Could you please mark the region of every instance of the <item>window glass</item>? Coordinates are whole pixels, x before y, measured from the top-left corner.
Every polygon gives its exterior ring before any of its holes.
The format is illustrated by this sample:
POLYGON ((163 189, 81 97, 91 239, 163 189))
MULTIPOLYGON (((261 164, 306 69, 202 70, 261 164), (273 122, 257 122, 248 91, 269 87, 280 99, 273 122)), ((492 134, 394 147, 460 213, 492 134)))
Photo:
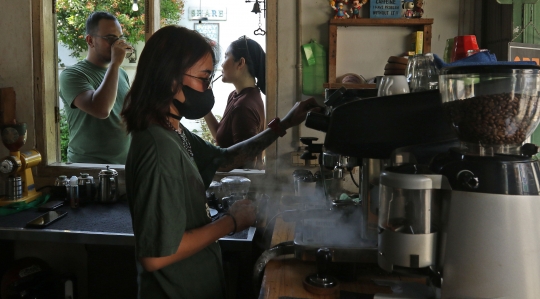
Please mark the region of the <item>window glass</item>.
MULTIPOLYGON (((266 20, 263 14, 254 14, 251 10, 252 4, 235 1, 227 0, 220 2, 222 8, 227 14, 225 19, 221 20, 190 20, 188 15, 190 7, 204 7, 206 1, 192 0, 184 0, 182 19, 176 23, 195 30, 196 24, 217 23, 219 28, 217 32, 218 40, 221 50, 221 61, 223 61, 223 55, 230 42, 244 35, 256 41, 265 49, 266 47, 266 36, 262 35, 255 35, 255 29, 260 33, 265 31, 266 20)), ((77 55, 73 55, 73 51, 68 44, 65 44, 59 39, 54 47, 57 49, 58 58, 57 73, 59 75, 69 66, 74 64, 86 57, 86 49, 77 55)), ((214 91, 216 95, 216 104, 213 110, 214 115, 221 116, 225 108, 227 97, 234 88, 232 84, 223 83, 219 78, 214 85, 214 91)), ((122 65, 129 77, 130 82, 133 80, 136 70, 137 61, 129 61, 127 58, 122 65)), ((61 132, 60 138, 61 148, 66 149, 68 140, 67 126, 64 119, 64 123, 59 125, 61 132)), ((200 131, 201 123, 183 120, 184 125, 193 131, 200 131)), ((139 57, 144 45, 144 40, 134 44, 139 57)), ((56 106, 62 109, 63 105, 62 100, 58 97, 56 106)), ((138 1, 141 12, 144 13, 144 1, 138 1)), ((220 62, 216 73, 216 77, 221 74, 220 62)), ((65 153, 61 159, 56 159, 56 161, 61 162, 66 161, 65 153)), ((80 13, 74 11, 69 15, 80 15, 80 13)), ((55 158, 49 157, 47 160, 51 163, 55 158)), ((154 0, 150 0, 145 3, 152 5, 154 0)), ((266 107, 266 98, 262 94, 265 105, 266 107)), ((47 152, 49 156, 54 156, 54 153, 47 152)), ((69 21, 64 17, 61 17, 65 22, 69 21)), ((85 39, 84 37, 79 34, 79 38, 85 39)), ((62 0, 58 0, 57 3, 63 3, 62 0)), ((85 18, 80 24, 84 25, 85 18)), ((58 23, 52 22, 57 27, 58 23)), ((56 19, 60 19, 57 13, 56 19)), ((120 23, 123 23, 119 16, 120 23)), ((49 47, 46 42, 46 47, 49 47)), ((74 2, 66 0, 68 2, 74 2)))

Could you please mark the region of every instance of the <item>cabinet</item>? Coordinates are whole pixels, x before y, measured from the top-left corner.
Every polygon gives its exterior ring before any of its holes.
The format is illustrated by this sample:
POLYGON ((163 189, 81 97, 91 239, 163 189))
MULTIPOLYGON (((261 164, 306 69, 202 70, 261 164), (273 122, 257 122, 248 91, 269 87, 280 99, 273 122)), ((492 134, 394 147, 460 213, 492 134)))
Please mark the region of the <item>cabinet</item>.
POLYGON ((324 86, 327 88, 337 89, 343 86, 350 89, 358 89, 375 88, 375 84, 350 84, 336 83, 336 70, 337 36, 337 30, 339 26, 347 27, 348 26, 379 26, 410 27, 415 31, 423 31, 424 40, 423 41, 423 52, 427 53, 431 52, 431 40, 432 34, 431 29, 433 23, 433 19, 418 18, 410 19, 401 18, 391 19, 360 18, 362 19, 331 19, 329 22, 329 46, 328 77, 328 82, 324 86))

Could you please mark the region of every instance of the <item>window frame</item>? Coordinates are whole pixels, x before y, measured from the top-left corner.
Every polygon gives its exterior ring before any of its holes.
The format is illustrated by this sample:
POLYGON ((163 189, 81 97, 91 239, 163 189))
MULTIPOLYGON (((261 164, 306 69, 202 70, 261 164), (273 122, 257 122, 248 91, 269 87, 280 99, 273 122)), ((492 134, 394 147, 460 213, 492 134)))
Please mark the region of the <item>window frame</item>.
MULTIPOLYGON (((60 162, 60 142, 58 92, 58 71, 56 27, 55 0, 46 1, 40 0, 32 0, 32 32, 34 81, 35 135, 35 143, 42 156, 42 162, 36 169, 37 177, 44 178, 54 178, 60 175, 84 172, 92 173, 105 168, 106 164, 64 163, 60 162)), ((271 119, 277 116, 277 0, 267 0, 266 10, 267 36, 267 75, 266 118, 271 119)), ((145 0, 145 6, 148 10, 145 29, 147 39, 160 27, 159 6, 159 0, 145 0)), ((266 172, 277 172, 276 165, 277 143, 266 149, 266 172)), ((124 172, 124 165, 110 165, 117 170, 122 179, 124 172)))

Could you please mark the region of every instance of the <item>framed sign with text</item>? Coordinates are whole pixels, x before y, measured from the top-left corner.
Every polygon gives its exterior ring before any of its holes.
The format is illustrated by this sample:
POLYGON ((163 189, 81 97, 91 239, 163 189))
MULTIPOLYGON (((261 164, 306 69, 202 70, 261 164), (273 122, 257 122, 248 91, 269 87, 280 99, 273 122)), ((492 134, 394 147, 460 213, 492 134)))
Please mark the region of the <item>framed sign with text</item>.
POLYGON ((217 43, 219 43, 219 24, 217 23, 194 23, 194 30, 198 31, 198 32, 217 43))
POLYGON ((511 42, 510 41, 508 51, 508 61, 534 61, 538 65, 540 65, 540 45, 536 44, 519 43, 511 42))
POLYGON ((188 12, 189 20, 198 20, 205 17, 208 21, 227 21, 227 11, 225 7, 189 7, 188 12))
POLYGON ((401 0, 370 0, 370 18, 401 18, 402 16, 401 11, 402 13, 402 5, 401 0))

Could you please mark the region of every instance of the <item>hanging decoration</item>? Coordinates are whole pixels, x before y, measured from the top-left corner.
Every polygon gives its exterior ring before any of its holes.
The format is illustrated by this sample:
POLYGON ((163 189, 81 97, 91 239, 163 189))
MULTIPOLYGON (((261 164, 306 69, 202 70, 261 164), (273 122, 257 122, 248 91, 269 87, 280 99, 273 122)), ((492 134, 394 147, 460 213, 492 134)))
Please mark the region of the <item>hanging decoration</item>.
POLYGON ((248 3, 255 2, 253 8, 251 12, 255 13, 256 14, 260 14, 263 10, 264 12, 264 17, 266 17, 266 0, 254 0, 256 1, 250 0, 245 0, 245 3, 248 3), (262 4, 262 9, 261 6, 261 2, 262 4))
POLYGON ((259 15, 259 21, 258 26, 260 27, 254 31, 254 35, 265 35, 266 31, 262 29, 262 22, 261 17, 263 10, 264 12, 264 17, 266 17, 266 0, 254 0, 256 1, 249 0, 245 0, 245 3, 249 3, 254 2, 253 8, 251 12, 252 12, 259 15), (261 6, 261 2, 262 4, 262 9, 261 6))

